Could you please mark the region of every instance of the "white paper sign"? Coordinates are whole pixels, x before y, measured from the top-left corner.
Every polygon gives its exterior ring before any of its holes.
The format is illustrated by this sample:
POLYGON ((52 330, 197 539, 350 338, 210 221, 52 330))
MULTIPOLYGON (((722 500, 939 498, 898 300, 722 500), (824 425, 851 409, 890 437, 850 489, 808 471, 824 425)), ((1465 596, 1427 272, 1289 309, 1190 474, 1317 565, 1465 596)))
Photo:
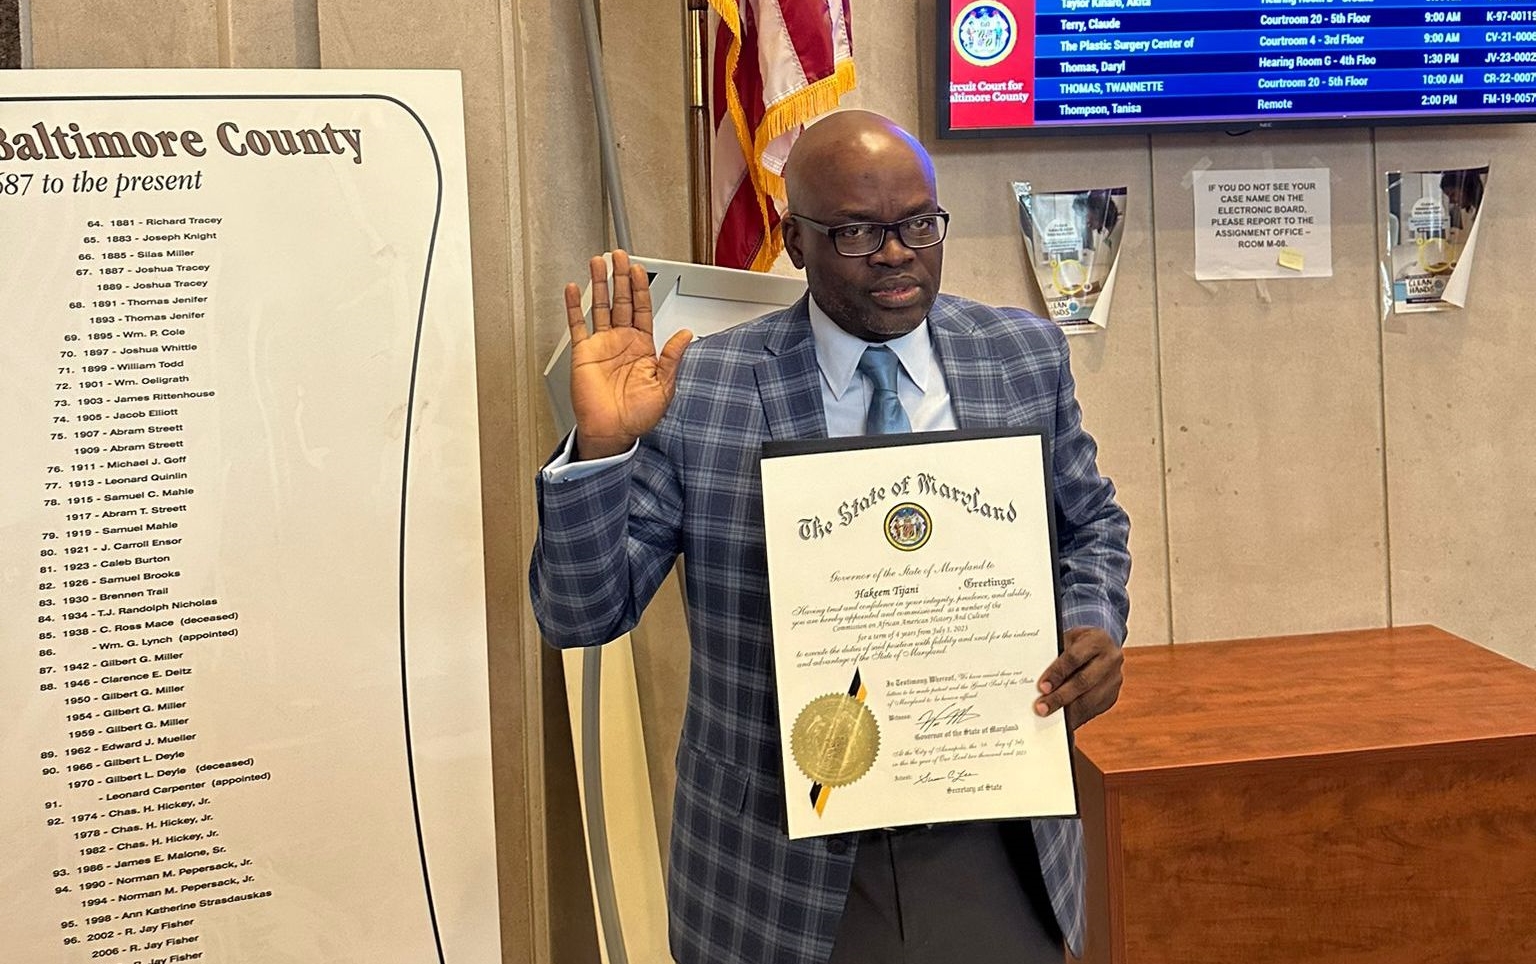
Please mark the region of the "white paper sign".
POLYGON ((8 72, 0 116, 0 297, 8 324, 0 350, 0 585, 0 823, 3 956, 25 962, 483 964, 500 961, 494 862, 470 265, 459 76, 453 72, 8 72))
POLYGON ((1198 280, 1217 280, 1331 276, 1330 180, 1327 168, 1216 171, 1207 169, 1194 172, 1195 275, 1198 280))

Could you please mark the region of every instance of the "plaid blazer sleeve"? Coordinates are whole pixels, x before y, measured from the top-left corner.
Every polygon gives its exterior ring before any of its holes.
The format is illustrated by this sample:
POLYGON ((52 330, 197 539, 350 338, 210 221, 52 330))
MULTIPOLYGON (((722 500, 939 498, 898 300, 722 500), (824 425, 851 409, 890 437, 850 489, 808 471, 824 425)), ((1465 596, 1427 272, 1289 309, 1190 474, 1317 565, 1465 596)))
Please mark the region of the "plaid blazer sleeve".
POLYGON ((1124 643, 1129 606, 1127 585, 1130 569, 1129 539, 1130 519, 1117 502, 1115 486, 1097 468, 1097 445, 1083 426, 1081 409, 1077 401, 1065 336, 1052 324, 1058 354, 1056 420, 1053 442, 1053 473, 1060 576, 1062 626, 1092 626, 1104 629, 1117 643, 1124 643))
POLYGON ((581 479, 550 483, 540 472, 536 479, 539 525, 529 571, 531 602, 538 623, 548 643, 560 648, 602 644, 630 630, 672 566, 678 553, 682 514, 682 492, 671 464, 644 440, 631 460, 581 479))

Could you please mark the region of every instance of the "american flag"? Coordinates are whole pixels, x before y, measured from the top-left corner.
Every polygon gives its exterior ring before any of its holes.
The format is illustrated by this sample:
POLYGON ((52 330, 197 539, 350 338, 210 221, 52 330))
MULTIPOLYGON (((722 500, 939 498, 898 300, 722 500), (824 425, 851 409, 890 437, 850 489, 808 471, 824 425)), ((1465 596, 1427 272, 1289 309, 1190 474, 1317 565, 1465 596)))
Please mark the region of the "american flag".
POLYGON ((784 199, 783 167, 790 149, 805 122, 836 107, 842 95, 856 86, 848 0, 709 0, 719 19, 713 49, 713 89, 712 218, 715 241, 714 261, 717 265, 767 271, 781 252, 778 202, 784 199))

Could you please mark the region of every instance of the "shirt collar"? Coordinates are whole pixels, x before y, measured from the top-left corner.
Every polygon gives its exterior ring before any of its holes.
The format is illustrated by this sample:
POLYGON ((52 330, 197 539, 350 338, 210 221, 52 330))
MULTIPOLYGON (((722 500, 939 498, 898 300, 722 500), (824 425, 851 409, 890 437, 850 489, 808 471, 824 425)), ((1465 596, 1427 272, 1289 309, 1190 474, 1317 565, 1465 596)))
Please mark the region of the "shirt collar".
MULTIPOLYGON (((809 311, 819 368, 835 399, 840 400, 851 386, 857 372, 857 365, 865 349, 875 343, 864 341, 841 328, 819 307, 814 298, 809 298, 809 311)), ((881 343, 896 354, 903 370, 920 391, 925 393, 933 359, 928 322, 926 317, 917 327, 903 336, 881 343)))

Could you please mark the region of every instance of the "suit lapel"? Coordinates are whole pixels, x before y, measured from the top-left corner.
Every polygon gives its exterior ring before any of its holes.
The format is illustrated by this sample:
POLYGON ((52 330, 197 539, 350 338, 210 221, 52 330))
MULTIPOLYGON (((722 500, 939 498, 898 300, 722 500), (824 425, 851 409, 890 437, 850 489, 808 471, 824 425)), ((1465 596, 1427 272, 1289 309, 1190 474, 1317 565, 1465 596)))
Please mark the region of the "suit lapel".
POLYGON ((949 299, 941 296, 930 311, 929 321, 936 352, 947 384, 959 428, 966 429, 1000 427, 1012 424, 1015 406, 1005 393, 1004 379, 1000 378, 1000 365, 990 355, 991 343, 984 331, 949 299))
POLYGON ((786 311, 780 324, 775 324, 765 338, 766 356, 754 366, 756 382, 772 440, 788 440, 826 437, 826 428, 819 374, 809 317, 807 296, 786 311))

